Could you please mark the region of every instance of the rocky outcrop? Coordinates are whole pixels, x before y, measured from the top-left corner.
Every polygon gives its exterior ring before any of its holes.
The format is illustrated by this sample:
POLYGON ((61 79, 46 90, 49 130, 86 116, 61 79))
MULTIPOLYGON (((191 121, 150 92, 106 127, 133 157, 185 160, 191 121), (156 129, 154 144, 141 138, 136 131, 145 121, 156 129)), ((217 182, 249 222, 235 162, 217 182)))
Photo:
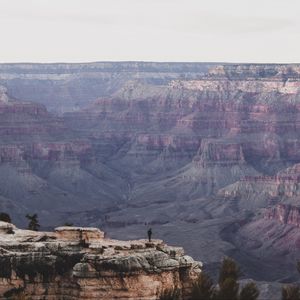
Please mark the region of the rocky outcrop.
POLYGON ((275 220, 282 224, 287 224, 299 227, 300 225, 300 207, 298 207, 286 204, 280 204, 266 210, 264 217, 267 219, 271 220, 275 220))
POLYGON ((8 162, 15 163, 34 159, 54 161, 69 159, 76 159, 79 157, 86 156, 91 149, 89 141, 77 139, 72 133, 66 129, 61 118, 51 115, 43 105, 30 102, 24 102, 12 100, 8 95, 6 88, 0 86, 0 113, 1 117, 0 124, 0 135, 1 139, 0 146, 0 163, 4 163, 8 162))
POLYGON ((6 88, 0 86, 0 114, 1 118, 0 123, 0 135, 4 142, 11 141, 15 142, 17 138, 20 138, 26 136, 28 141, 38 137, 41 138, 45 137, 49 138, 50 135, 59 136, 65 128, 62 119, 54 116, 48 113, 45 106, 35 103, 18 101, 11 99, 7 93, 6 88))
POLYGON ((0 102, 5 103, 7 103, 9 100, 9 98, 7 94, 7 88, 3 86, 0 86, 0 102))
MULTIPOLYGON (((241 180, 229 185, 218 191, 218 196, 225 198, 229 201, 235 199, 239 205, 240 209, 245 208, 250 209, 254 211, 258 208, 263 208, 271 206, 278 203, 283 202, 283 207, 285 207, 285 203, 297 206, 299 201, 300 187, 300 179, 299 164, 294 164, 293 166, 282 170, 273 175, 263 175, 260 173, 243 176, 241 180)), ((277 207, 270 210, 274 212, 277 211, 277 207)), ((286 205, 287 209, 290 205, 286 205)))
POLYGON ((201 264, 185 254, 182 248, 168 246, 160 240, 154 240, 150 242, 144 240, 126 241, 121 241, 104 238, 103 232, 96 228, 64 227, 57 228, 54 232, 35 232, 18 229, 11 224, 0 222, 0 299, 12 299, 23 296, 32 299, 131 299, 142 300, 159 299, 160 294, 166 290, 177 288, 181 290, 181 299, 188 299, 192 284, 201 271, 201 264))
POLYGON ((201 147, 199 150, 198 155, 194 157, 194 161, 203 166, 207 166, 210 164, 216 165, 217 164, 229 165, 244 164, 245 162, 242 145, 241 144, 227 141, 223 142, 224 141, 213 140, 206 140, 202 140, 201 147))

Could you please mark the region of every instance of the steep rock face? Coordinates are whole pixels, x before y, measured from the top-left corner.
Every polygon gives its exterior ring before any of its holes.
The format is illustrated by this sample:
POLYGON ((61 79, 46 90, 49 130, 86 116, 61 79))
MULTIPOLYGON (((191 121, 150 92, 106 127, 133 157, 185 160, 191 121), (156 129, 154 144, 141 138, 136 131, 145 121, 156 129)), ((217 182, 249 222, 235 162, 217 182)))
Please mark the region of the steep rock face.
POLYGON ((244 256, 249 257, 244 261, 249 264, 252 261, 258 260, 262 262, 260 266, 260 272, 256 269, 252 270, 252 276, 263 279, 268 278, 272 280, 276 279, 280 281, 295 281, 299 276, 295 266, 296 262, 300 259, 299 251, 300 245, 299 222, 299 207, 285 204, 279 204, 265 209, 251 221, 231 229, 226 229, 226 239, 230 240, 233 245, 240 250, 239 260, 244 256), (276 261, 279 263, 276 267, 274 263, 276 261))
POLYGON ((134 241, 122 241, 105 239, 102 232, 96 228, 62 227, 56 229, 55 233, 43 232, 38 233, 24 230, 20 230, 13 226, 2 222, 0 226, 1 267, 0 276, 0 298, 5 298, 21 296, 37 299, 153 299, 159 299, 160 294, 165 290, 176 288, 181 289, 181 299, 188 299, 192 285, 201 271, 201 264, 190 257, 185 255, 182 248, 171 247, 166 245, 160 240, 155 240, 148 242, 144 240, 134 241))
POLYGON ((0 134, 2 142, 13 141, 14 143, 18 139, 22 140, 26 139, 27 141, 44 137, 59 136, 66 129, 63 125, 63 120, 55 117, 49 114, 44 106, 40 104, 29 102, 21 102, 10 98, 5 87, 0 86, 0 114, 1 118, 0 125, 0 134))
POLYGON ((228 165, 240 163, 238 164, 244 164, 245 162, 242 146, 241 144, 227 141, 223 142, 216 139, 214 140, 202 140, 201 147, 199 150, 199 155, 194 157, 194 161, 199 163, 199 165, 206 166, 210 164, 224 164, 228 165))
POLYGON ((14 163, 31 159, 45 159, 50 161, 58 156, 65 157, 68 152, 71 155, 78 156, 87 152, 90 145, 88 141, 76 140, 75 136, 70 131, 68 132, 61 118, 58 118, 48 113, 45 107, 39 104, 12 100, 8 95, 5 88, 0 87, 1 96, 5 101, 0 102, 0 113, 1 117, 0 126, 0 134, 1 138, 0 147, 0 159, 1 163, 10 162, 14 163))
POLYGON ((296 206, 300 203, 298 199, 300 186, 299 185, 299 164, 296 164, 291 167, 282 170, 272 176, 268 175, 263 175, 258 173, 254 175, 246 175, 240 180, 219 190, 217 195, 226 199, 230 202, 234 199, 237 206, 238 204, 239 209, 249 209, 253 211, 258 208, 262 208, 274 205, 279 202, 283 202, 283 207, 285 204, 291 204, 296 206))
POLYGON ((250 274, 258 279, 263 280, 267 278, 271 281, 288 282, 296 281, 299 276, 295 266, 296 262, 300 259, 299 253, 300 241, 299 226, 291 223, 287 224, 282 223, 281 220, 283 210, 277 208, 275 214, 271 217, 272 212, 268 212, 266 217, 259 217, 246 224, 237 227, 233 230, 226 229, 226 240, 230 240, 231 244, 235 246, 240 251, 236 259, 243 261, 246 268, 250 268, 250 274), (260 261, 259 269, 255 267, 251 269, 251 263, 260 261))
POLYGON ((9 98, 7 94, 7 88, 3 86, 0 86, 0 102, 5 103, 7 103, 9 100, 9 98))
POLYGON ((285 204, 280 204, 276 206, 268 209, 266 212, 264 217, 267 219, 279 221, 282 224, 288 224, 293 225, 299 227, 300 225, 300 208, 298 207, 293 206, 285 204))

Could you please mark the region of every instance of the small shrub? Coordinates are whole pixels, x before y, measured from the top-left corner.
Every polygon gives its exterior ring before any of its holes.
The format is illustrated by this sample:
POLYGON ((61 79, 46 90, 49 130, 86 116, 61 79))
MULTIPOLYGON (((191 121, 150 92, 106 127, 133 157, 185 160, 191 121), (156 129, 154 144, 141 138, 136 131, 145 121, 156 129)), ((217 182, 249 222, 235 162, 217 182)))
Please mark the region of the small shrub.
POLYGON ((282 300, 300 300, 300 287, 296 285, 287 285, 282 288, 282 300))
POLYGON ((212 280, 209 276, 202 272, 199 276, 196 282, 193 284, 191 296, 191 300, 212 300, 215 294, 215 290, 214 285, 212 280))
POLYGON ((253 282, 249 282, 251 283, 248 283, 241 289, 240 294, 240 300, 255 300, 257 299, 259 295, 259 291, 255 283, 253 282))
POLYGON ((31 215, 27 214, 26 217, 29 221, 28 228, 29 230, 38 231, 40 227, 40 225, 38 221, 38 215, 36 214, 31 215))
POLYGON ((218 296, 218 300, 238 300, 239 296, 238 298, 239 285, 236 280, 235 280, 232 278, 226 278, 219 287, 218 296))
POLYGON ((62 225, 68 227, 72 227, 73 225, 74 224, 70 222, 66 222, 62 225))
POLYGON ((232 259, 228 257, 225 257, 223 260, 220 270, 219 275, 219 284, 221 285, 226 279, 230 278, 236 281, 237 281, 240 275, 240 270, 235 261, 232 259))
POLYGON ((6 212, 1 212, 0 215, 0 221, 11 223, 11 219, 9 215, 10 214, 4 213, 6 212))

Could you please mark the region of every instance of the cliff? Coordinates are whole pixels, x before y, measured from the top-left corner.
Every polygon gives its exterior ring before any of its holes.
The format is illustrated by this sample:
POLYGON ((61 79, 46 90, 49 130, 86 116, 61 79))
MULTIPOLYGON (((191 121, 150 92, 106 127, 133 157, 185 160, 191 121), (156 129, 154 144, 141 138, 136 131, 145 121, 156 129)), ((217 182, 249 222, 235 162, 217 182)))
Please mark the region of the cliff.
POLYGON ((299 227, 300 225, 300 207, 298 207, 286 204, 279 204, 274 207, 270 208, 267 209, 264 216, 267 219, 271 220, 275 220, 280 223, 283 224, 287 224, 299 227))
POLYGON ((266 276, 272 281, 279 277, 281 282, 293 282, 298 280, 299 274, 295 267, 295 262, 299 261, 300 237, 299 227, 300 223, 300 211, 299 206, 283 203, 264 209, 251 220, 237 226, 228 227, 226 234, 227 238, 236 247, 242 251, 243 255, 251 257, 248 262, 249 265, 254 258, 261 262, 258 268, 264 269, 264 273, 254 267, 252 275, 263 280, 266 273, 271 272, 266 276), (276 260, 277 264, 273 264, 276 260))
POLYGON ((192 284, 201 270, 201 264, 195 261, 190 257, 185 255, 182 248, 168 246, 160 240, 149 242, 145 240, 121 241, 104 238, 104 233, 95 228, 69 227, 57 227, 54 232, 35 232, 18 229, 12 224, 0 222, 0 299, 11 299, 21 295, 27 299, 119 299, 144 300, 159 299, 160 294, 167 289, 180 288, 182 295, 182 299, 187 299, 190 293, 192 284))

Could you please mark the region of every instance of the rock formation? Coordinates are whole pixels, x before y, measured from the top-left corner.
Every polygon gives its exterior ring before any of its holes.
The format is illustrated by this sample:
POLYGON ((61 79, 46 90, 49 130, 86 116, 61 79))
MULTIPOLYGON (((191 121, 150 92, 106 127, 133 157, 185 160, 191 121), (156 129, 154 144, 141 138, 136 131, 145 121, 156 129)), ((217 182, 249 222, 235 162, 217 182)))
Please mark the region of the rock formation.
POLYGON ((0 86, 0 102, 5 103, 7 103, 9 100, 9 98, 7 94, 7 88, 3 86, 0 86))
POLYGON ((293 225, 299 227, 300 225, 300 207, 297 207, 286 204, 280 204, 268 209, 267 210, 265 214, 265 218, 271 220, 276 220, 282 224, 286 224, 293 225))
POLYGON ((159 299, 160 294, 166 290, 177 288, 181 290, 182 299, 188 299, 192 284, 201 271, 201 264, 185 254, 182 248, 168 246, 160 240, 149 242, 145 240, 121 241, 104 238, 103 232, 95 228, 69 227, 57 227, 54 232, 35 232, 19 229, 10 223, 0 222, 0 298, 5 299, 20 296, 30 299, 121 299, 142 300, 159 299))
MULTIPOLYGON (((224 255, 233 255, 245 269, 245 273, 267 280, 271 273, 266 271, 273 266, 277 253, 267 252, 265 268, 261 267, 258 274, 253 274, 251 266, 260 259, 246 247, 247 243, 239 243, 232 238, 231 229, 235 228, 246 238, 256 232, 254 224, 277 224, 286 230, 298 220, 296 209, 284 224, 264 217, 266 207, 271 215, 282 215, 276 204, 286 207, 299 205, 299 169, 300 69, 298 64, 287 65, 160 63, 95 63, 91 64, 22 65, 0 64, 0 84, 7 88, 2 90, 3 99, 0 103, 0 210, 9 212, 17 225, 24 225, 24 214, 38 212, 43 228, 52 228, 66 221, 82 226, 102 227, 115 238, 129 236, 133 239, 141 235, 146 223, 152 226, 159 237, 169 242, 183 245, 188 252, 213 268, 224 255)), ((281 263, 290 263, 286 255, 281 263)), ((266 244, 266 238, 260 242, 266 244)), ((287 269, 280 266, 282 272, 287 269)))

